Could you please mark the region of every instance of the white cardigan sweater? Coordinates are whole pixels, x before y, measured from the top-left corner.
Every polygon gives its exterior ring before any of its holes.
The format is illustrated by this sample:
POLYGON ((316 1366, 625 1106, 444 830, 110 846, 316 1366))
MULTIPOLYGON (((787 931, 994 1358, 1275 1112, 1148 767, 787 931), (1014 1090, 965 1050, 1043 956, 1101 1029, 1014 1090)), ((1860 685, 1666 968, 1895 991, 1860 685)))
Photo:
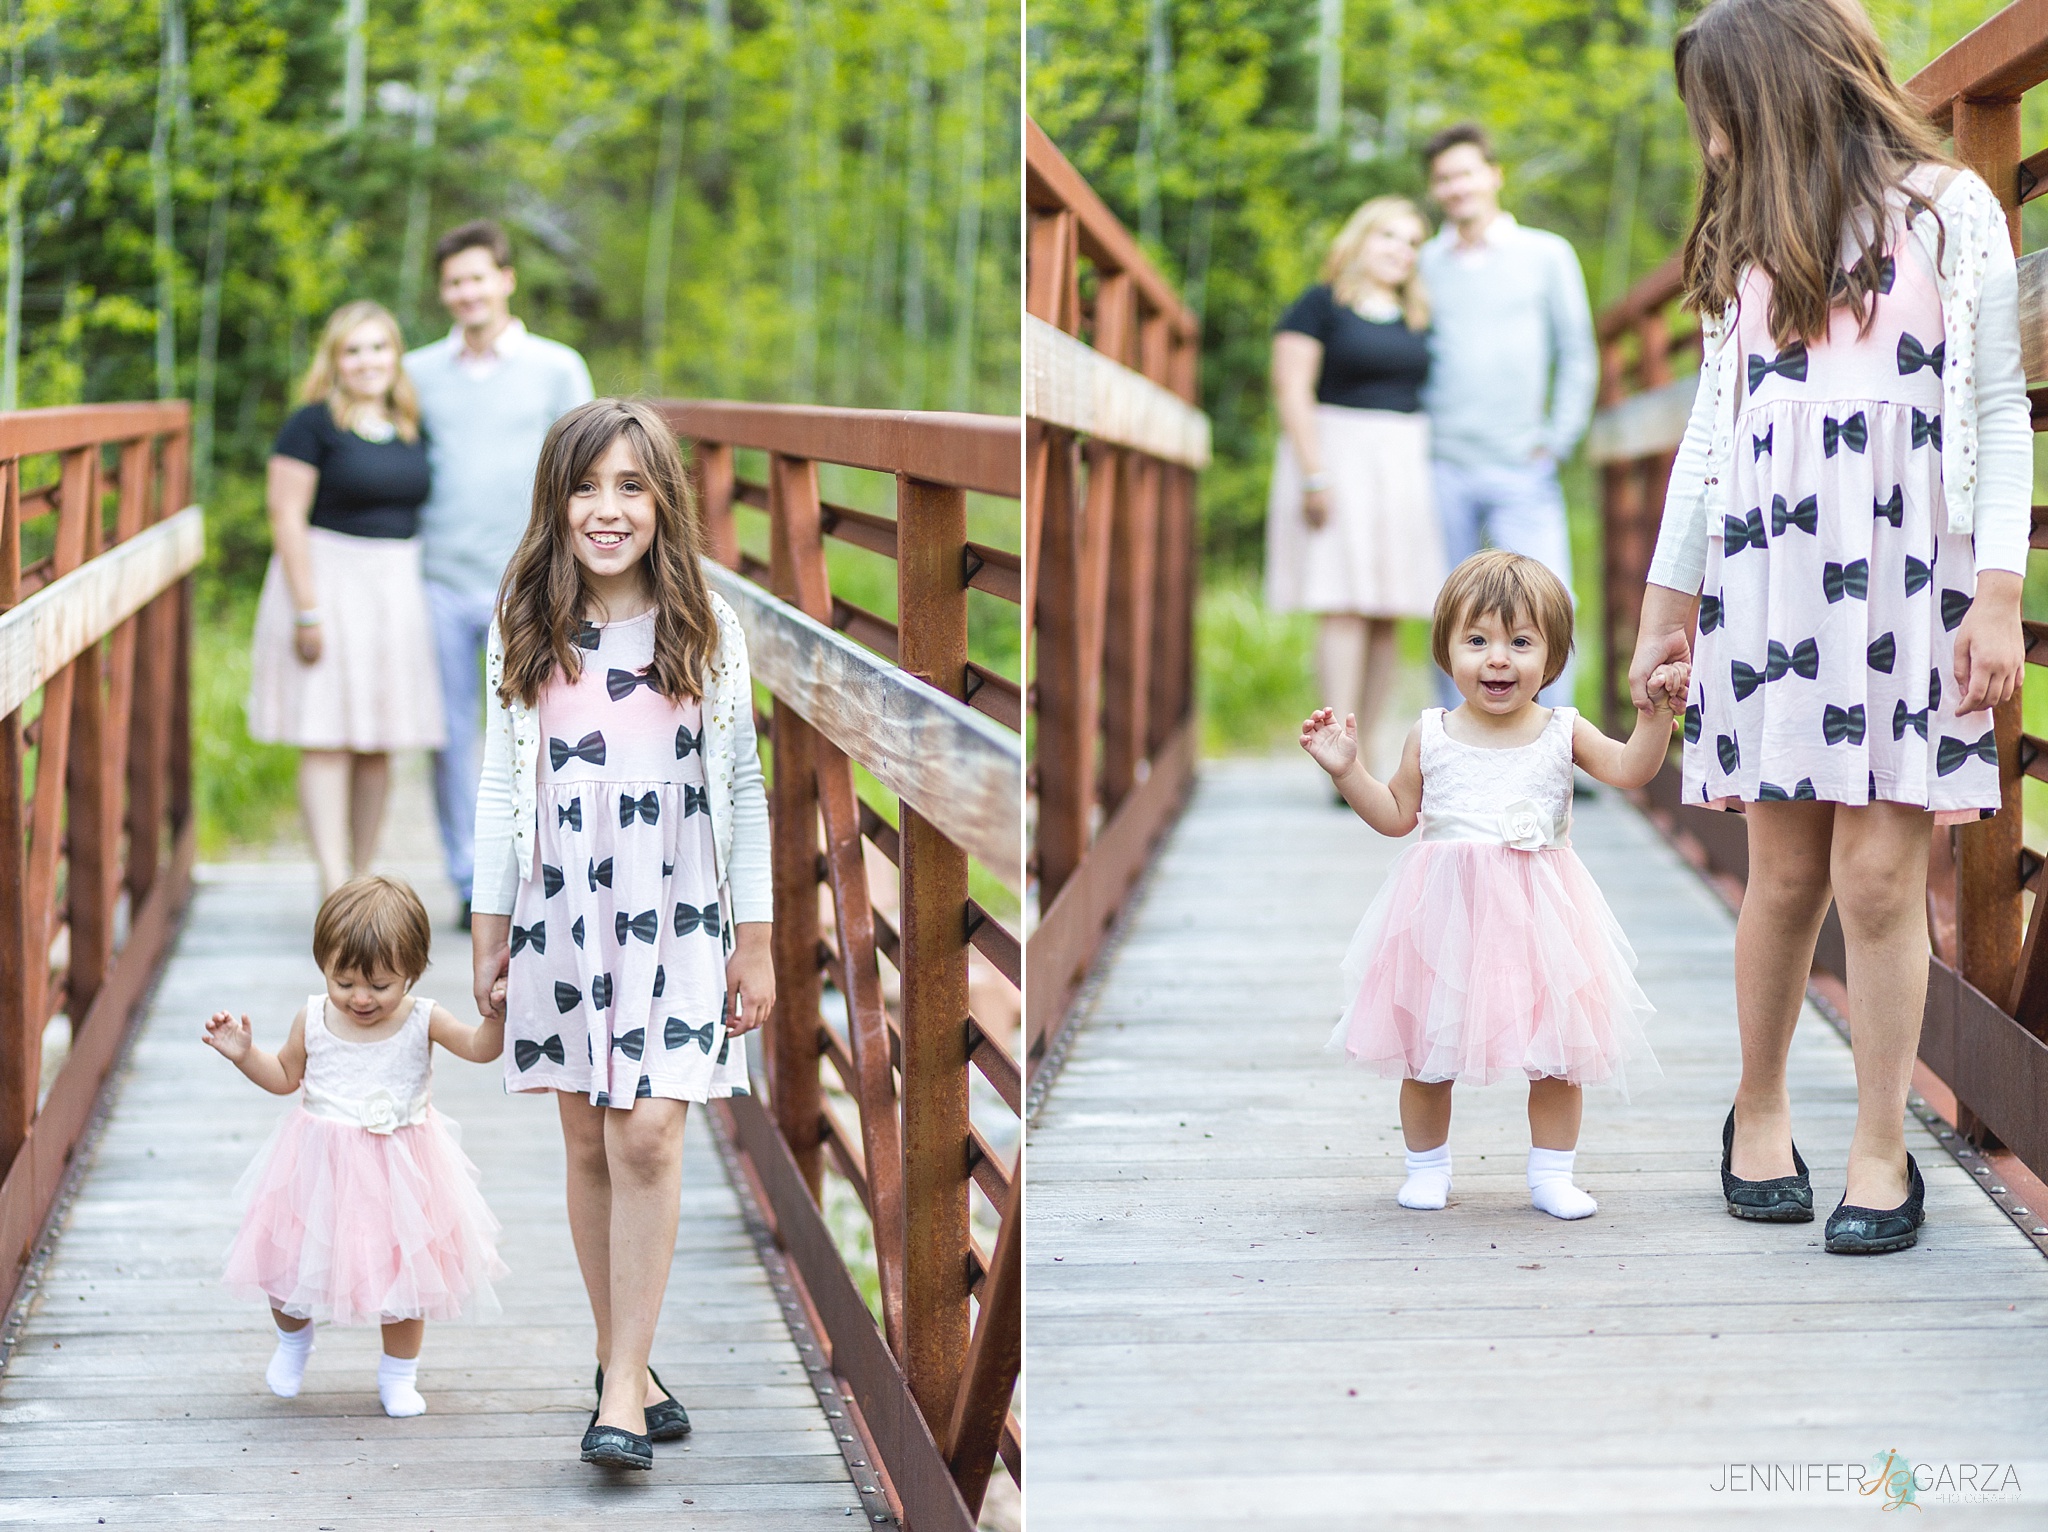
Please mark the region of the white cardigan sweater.
MULTIPOLYGON (((708 670, 702 708, 715 870, 730 924, 773 921, 773 904, 767 808, 753 719, 753 700, 745 636, 734 613, 720 594, 709 593, 721 638, 708 670)), ((486 748, 476 810, 474 913, 511 915, 520 884, 533 876, 537 861, 537 776, 541 737, 537 707, 503 703, 498 695, 504 664, 502 638, 494 620, 488 638, 486 748)))
MULTIPOLYGON (((1943 483, 1949 533, 1973 533, 1976 570, 2001 569, 2025 575, 2031 517, 2034 448, 2018 326, 2016 269, 2003 208, 1987 185, 1972 172, 1962 171, 1934 198, 1947 238, 1924 213, 1910 225, 1935 270, 1943 305, 1945 346, 1943 483)), ((1672 470, 1649 582, 1690 594, 1699 592, 1705 572, 1709 529, 1729 509, 1736 414, 1741 398, 1740 347, 1734 344, 1733 304, 1723 315, 1703 321, 1703 365, 1689 421, 1672 470)), ((1932 166, 1916 173, 1915 190, 1932 194, 1932 166)))

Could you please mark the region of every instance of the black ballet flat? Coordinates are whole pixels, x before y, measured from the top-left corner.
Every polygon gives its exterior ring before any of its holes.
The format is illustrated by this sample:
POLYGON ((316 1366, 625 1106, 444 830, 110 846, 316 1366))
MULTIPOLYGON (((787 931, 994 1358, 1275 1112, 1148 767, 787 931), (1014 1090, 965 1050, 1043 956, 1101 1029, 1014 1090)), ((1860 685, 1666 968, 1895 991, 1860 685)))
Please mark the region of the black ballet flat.
POLYGON ((1916 1244, 1918 1232, 1924 1221, 1924 1182, 1915 1160, 1908 1154, 1909 1188, 1906 1200, 1892 1209, 1880 1210, 1846 1204, 1846 1197, 1826 1221, 1825 1247, 1828 1252, 1853 1255, 1886 1253, 1907 1249, 1916 1244))
MULTIPOLYGON (((666 1397, 644 1409, 647 1436, 650 1441, 658 1442, 682 1439, 691 1433, 692 1427, 684 1407, 672 1394, 650 1365, 648 1370, 651 1379, 666 1397)), ((595 1387, 601 1401, 603 1382, 603 1368, 601 1364, 596 1369, 595 1387)))
POLYGON ((1794 1142, 1792 1148, 1796 1171, 1795 1175, 1761 1180, 1745 1180, 1734 1175, 1731 1169, 1734 1111, 1732 1106, 1723 1127, 1723 1154, 1720 1171, 1727 1211, 1734 1217, 1753 1221, 1810 1222, 1814 1218, 1812 1190, 1806 1165, 1794 1142))
POLYGON ((649 1438, 617 1427, 597 1424, 593 1422, 583 1435, 581 1445, 581 1460, 586 1463, 607 1467, 647 1470, 653 1467, 653 1451, 649 1438))

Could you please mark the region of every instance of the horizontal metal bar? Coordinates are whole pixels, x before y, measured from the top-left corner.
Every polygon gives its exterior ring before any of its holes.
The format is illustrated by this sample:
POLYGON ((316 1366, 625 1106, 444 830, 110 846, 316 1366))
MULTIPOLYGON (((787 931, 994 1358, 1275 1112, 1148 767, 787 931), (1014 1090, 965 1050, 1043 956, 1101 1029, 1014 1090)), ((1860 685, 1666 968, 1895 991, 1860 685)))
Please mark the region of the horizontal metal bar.
POLYGON ((733 606, 747 635, 754 676, 950 840, 979 859, 1003 884, 1021 893, 1024 878, 1018 828, 1022 820, 1022 740, 955 699, 887 662, 722 566, 706 560, 706 577, 733 606))
POLYGON ((1018 1062, 970 1013, 969 1020, 969 1060, 984 1076, 1012 1111, 1022 1111, 1021 1076, 1018 1062))
POLYGON ((1032 315, 1025 316, 1024 408, 1027 417, 1193 469, 1206 469, 1212 456, 1209 418, 1163 386, 1032 315))
POLYGON ((775 452, 793 458, 908 475, 919 480, 1015 499, 1021 498, 1022 424, 1019 418, 954 412, 890 411, 712 400, 661 400, 652 405, 681 437, 724 445, 775 452))
POLYGON ((970 900, 967 906, 967 918, 970 942, 996 967, 1013 986, 1022 987, 1022 952, 1019 938, 986 912, 977 902, 970 900))
POLYGON ((1906 91, 1941 129, 1948 131, 1957 100, 2013 100, 2048 78, 2048 0, 2014 0, 1935 58, 1904 84, 1906 91))
POLYGON ((978 563, 966 581, 969 587, 1016 604, 1022 600, 1022 557, 1017 553, 970 541, 966 546, 969 554, 978 563))
MULTIPOLYGON (((0 716, 13 712, 51 676, 195 567, 204 553, 203 512, 194 505, 141 532, 58 579, 0 615, 0 716)), ((0 415, 0 437, 12 417, 0 415)))
POLYGON ((185 400, 82 405, 0 413, 0 460, 120 443, 183 431, 190 425, 191 407, 185 400))

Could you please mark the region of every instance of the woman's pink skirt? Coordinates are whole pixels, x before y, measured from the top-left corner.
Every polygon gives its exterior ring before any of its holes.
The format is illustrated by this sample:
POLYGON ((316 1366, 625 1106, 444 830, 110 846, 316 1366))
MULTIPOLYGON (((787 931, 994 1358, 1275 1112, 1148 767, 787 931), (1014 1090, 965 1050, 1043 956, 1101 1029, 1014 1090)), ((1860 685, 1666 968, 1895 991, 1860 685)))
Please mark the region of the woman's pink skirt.
POLYGON ((1529 852, 1477 841, 1424 841, 1405 850, 1357 930, 1343 965, 1348 992, 1354 997, 1331 1039, 1354 1060, 1389 1078, 1486 1084, 1508 1077, 1558 1077, 1576 1084, 1612 1083, 1626 1095, 1628 1068, 1653 1076, 1660 1073, 1640 1022, 1653 1008, 1634 978, 1635 957, 1591 875, 1569 847, 1529 852))
POLYGON ((431 1108, 425 1121, 383 1135, 311 1114, 299 1106, 286 1115, 235 1188, 245 1207, 241 1228, 229 1252, 223 1279, 233 1292, 274 1304, 289 1316, 346 1324, 417 1318, 441 1320, 498 1311, 491 1283, 508 1272, 494 1248, 500 1225, 481 1197, 478 1172, 459 1147, 454 1125, 431 1108))

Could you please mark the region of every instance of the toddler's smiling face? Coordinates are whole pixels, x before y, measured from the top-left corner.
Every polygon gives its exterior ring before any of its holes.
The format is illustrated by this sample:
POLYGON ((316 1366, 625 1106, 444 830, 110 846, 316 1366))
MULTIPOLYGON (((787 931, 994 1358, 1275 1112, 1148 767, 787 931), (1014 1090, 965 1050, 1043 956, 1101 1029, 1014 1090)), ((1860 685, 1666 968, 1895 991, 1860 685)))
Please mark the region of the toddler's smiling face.
POLYGON ((1540 629, 1517 614, 1512 621, 1497 612, 1472 613, 1461 625, 1450 651, 1452 680, 1468 704, 1484 713, 1505 718, 1532 704, 1543 683, 1549 650, 1540 629))
POLYGON ((328 1001, 343 1018, 361 1028, 376 1028, 392 1019, 407 996, 409 980, 380 966, 365 972, 352 968, 338 968, 325 975, 328 1001))

